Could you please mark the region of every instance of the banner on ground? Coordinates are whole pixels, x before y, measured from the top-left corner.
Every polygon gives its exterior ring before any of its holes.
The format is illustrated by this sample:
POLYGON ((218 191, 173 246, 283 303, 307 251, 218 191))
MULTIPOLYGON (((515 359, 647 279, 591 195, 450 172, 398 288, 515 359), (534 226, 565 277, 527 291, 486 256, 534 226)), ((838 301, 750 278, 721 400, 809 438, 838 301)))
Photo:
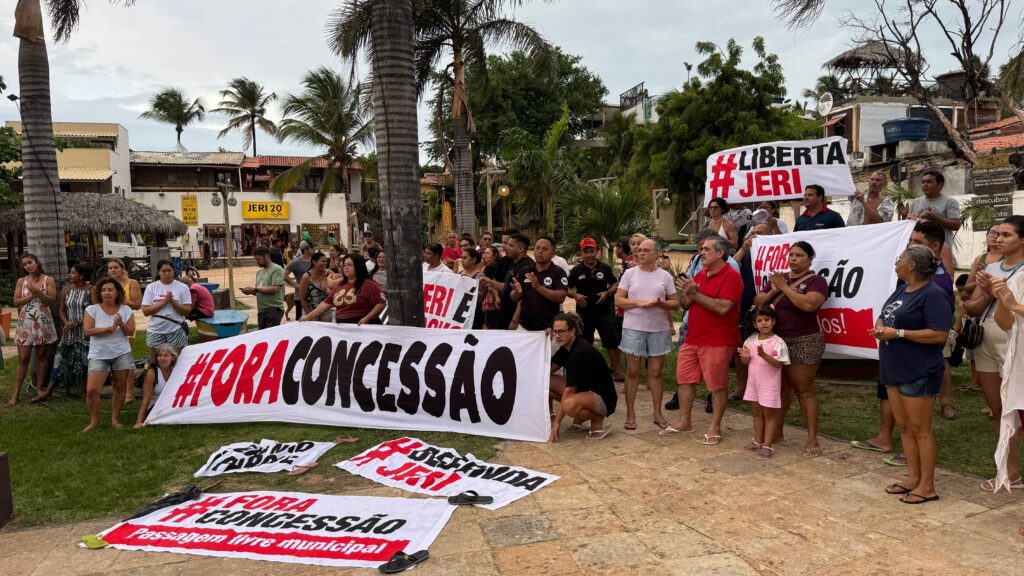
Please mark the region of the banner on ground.
POLYGON ((840 137, 830 137, 815 140, 774 142, 734 148, 708 156, 704 206, 708 206, 713 198, 720 197, 730 204, 760 202, 765 200, 780 201, 802 199, 805 186, 816 184, 822 186, 827 196, 851 196, 856 190, 846 157, 847 139, 840 137))
POLYGON ((305 441, 282 443, 273 440, 263 439, 259 443, 247 442, 234 443, 223 447, 209 457, 207 462, 195 473, 193 477, 210 477, 228 473, 242 473, 249 472, 272 473, 292 470, 297 467, 313 465, 326 452, 335 446, 335 442, 323 442, 305 441))
POLYGON ((145 424, 196 424, 270 421, 352 427, 455 432, 509 439, 544 442, 551 430, 547 404, 551 353, 549 340, 543 332, 459 331, 405 327, 337 325, 302 321, 217 341, 187 346, 145 424))
POLYGON ((457 274, 435 271, 423 272, 423 287, 425 322, 426 328, 471 329, 474 321, 479 287, 477 280, 457 274))
POLYGON ((818 322, 825 336, 827 352, 844 356, 878 360, 877 341, 868 333, 879 316, 883 305, 895 288, 897 280, 894 270, 895 261, 907 246, 915 221, 889 223, 756 237, 752 249, 754 279, 759 291, 769 286, 769 275, 774 272, 789 272, 788 255, 791 244, 802 240, 810 243, 816 254, 811 268, 829 283, 829 294, 818 314, 818 322))
POLYGON ((110 547, 118 549, 176 553, 343 567, 377 567, 399 551, 412 552, 428 548, 450 518, 454 508, 444 500, 321 495, 289 492, 258 491, 203 495, 201 499, 162 509, 142 517, 120 523, 100 534, 110 547))
POLYGON ((491 510, 500 508, 518 499, 531 494, 560 477, 519 467, 487 463, 476 458, 471 454, 463 456, 454 450, 429 444, 416 438, 405 437, 377 445, 350 459, 336 464, 339 468, 382 484, 418 493, 436 496, 452 496, 468 491, 474 491, 481 495, 493 497, 494 503, 479 506, 491 510))

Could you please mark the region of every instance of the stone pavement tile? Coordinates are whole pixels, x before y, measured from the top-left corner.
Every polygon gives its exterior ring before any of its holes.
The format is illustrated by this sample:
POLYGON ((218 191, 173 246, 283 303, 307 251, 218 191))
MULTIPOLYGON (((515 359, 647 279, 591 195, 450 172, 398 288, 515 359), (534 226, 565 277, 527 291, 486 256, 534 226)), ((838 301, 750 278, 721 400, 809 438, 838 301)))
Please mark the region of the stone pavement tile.
POLYGON ((706 536, 681 524, 673 522, 666 522, 653 528, 637 531, 636 534, 643 543, 662 563, 669 561, 720 553, 726 551, 713 540, 706 536))
POLYGON ((1019 536, 1018 529, 1024 523, 1024 519, 1021 515, 999 510, 991 510, 968 517, 957 523, 958 527, 974 532, 995 540, 1019 554, 1024 554, 1024 537, 1019 536))
MULTIPOLYGON (((418 576, 499 576, 499 571, 491 552, 487 550, 473 552, 436 558, 432 555, 428 560, 418 565, 409 573, 418 576)), ((355 576, 372 573, 366 569, 353 569, 343 573, 355 576)), ((334 576, 338 572, 332 571, 325 573, 334 576)), ((282 573, 282 576, 291 576, 286 573, 282 573)))
POLYGON ((720 510, 707 507, 703 509, 695 509, 687 513, 681 513, 679 519, 682 524, 697 531, 721 545, 732 548, 758 540, 768 539, 778 536, 779 530, 763 523, 755 516, 741 510, 720 510))
POLYGON ((948 551, 944 554, 935 554, 920 547, 920 543, 917 539, 907 542, 894 542, 856 560, 874 569, 876 574, 894 574, 920 576, 930 576, 938 574, 963 576, 970 576, 983 573, 972 569, 953 560, 956 555, 956 551, 948 551))
POLYGON ((578 464, 578 470, 592 479, 608 482, 636 477, 646 471, 638 466, 634 460, 647 461, 643 457, 635 459, 628 456, 615 456, 609 458, 578 464))
POLYGON ((839 556, 798 536, 785 532, 777 531, 774 537, 757 539, 737 543, 732 547, 755 568, 767 568, 785 576, 803 574, 840 561, 839 556))
POLYGON ((991 576, 1019 576, 1021 573, 1021 561, 1019 557, 1013 557, 1015 558, 1001 560, 988 565, 984 571, 991 576))
POLYGON ((804 502, 819 508, 835 516, 841 516, 855 512, 865 508, 876 508, 882 502, 885 492, 879 489, 880 496, 870 496, 856 492, 832 482, 832 483, 815 486, 802 491, 796 492, 790 495, 794 499, 804 502))
POLYGON ((704 576, 756 576, 760 573, 752 567, 749 563, 734 553, 726 552, 727 553, 714 554, 682 560, 671 560, 664 563, 663 571, 667 574, 683 576, 699 575, 704 576))
POLYGON ((678 463, 695 462, 700 458, 707 457, 707 454, 702 453, 697 449, 701 446, 695 441, 682 442, 685 440, 692 440, 696 438, 692 433, 664 437, 670 440, 668 444, 662 446, 654 447, 650 450, 639 454, 629 455, 625 457, 644 463, 644 468, 659 468, 670 467, 678 463))
POLYGON ((658 558, 645 547, 639 536, 634 533, 621 532, 601 535, 590 535, 567 539, 562 542, 585 572, 602 570, 646 568, 658 564, 658 558))
POLYGON ((622 493, 628 498, 640 503, 649 503, 671 498, 681 490, 680 485, 675 483, 669 474, 664 473, 656 476, 634 477, 608 482, 608 484, 622 493))
POLYGON ((536 499, 541 509, 545 511, 560 510, 571 510, 596 506, 607 503, 586 484, 574 485, 563 485, 559 483, 555 483, 533 494, 532 498, 536 499))
POLYGON ((878 505, 866 507, 854 512, 843 515, 843 519, 860 526, 864 529, 879 532, 897 540, 910 540, 925 532, 941 527, 944 523, 924 510, 927 506, 914 506, 901 503, 897 496, 893 496, 891 501, 886 501, 878 505))
POLYGON ((879 570, 877 566, 872 566, 858 560, 845 560, 838 563, 827 566, 813 571, 806 574, 806 576, 887 576, 891 572, 879 570))
POLYGON ((872 471, 852 476, 837 479, 829 483, 836 488, 874 499, 888 499, 888 495, 885 491, 886 487, 894 483, 893 479, 887 476, 872 471))
POLYGON ((664 525, 679 521, 672 513, 664 508, 664 502, 652 502, 652 507, 624 500, 610 502, 609 506, 612 512, 622 523, 626 531, 637 531, 651 529, 657 529, 664 525))
POLYGON ((715 508, 738 508, 766 503, 778 497, 776 493, 772 492, 769 487, 757 485, 750 482, 747 477, 731 477, 723 475, 722 481, 717 485, 711 488, 703 490, 705 497, 712 501, 715 508))
POLYGON ((770 466, 746 477, 746 481, 769 490, 775 494, 784 495, 803 490, 825 483, 825 480, 793 471, 787 467, 770 466))
POLYGON ((492 548, 521 545, 558 539, 558 535, 545 515, 535 516, 511 516, 482 521, 480 525, 487 544, 492 548))
POLYGON ((539 575, 558 575, 575 574, 580 572, 580 567, 569 552, 561 542, 542 542, 526 545, 495 548, 493 552, 498 571, 502 576, 539 575))
POLYGON ((548 454, 562 463, 575 465, 585 462, 602 459, 617 455, 617 454, 603 447, 603 440, 599 442, 590 442, 584 446, 582 440, 578 441, 569 440, 565 441, 559 441, 558 443, 541 445, 541 449, 547 452, 548 454))
POLYGON ((819 509, 792 498, 780 498, 760 505, 750 506, 742 510, 763 523, 797 536, 845 558, 853 558, 870 552, 889 543, 889 536, 842 519, 834 517, 819 509))
MULTIPOLYGON (((942 556, 951 552, 956 562, 977 570, 985 570, 990 565, 1012 558, 1020 559, 1020 552, 1007 547, 1004 543, 980 534, 955 526, 947 525, 921 535, 909 542, 923 550, 930 551, 937 556, 942 556)), ((1024 570, 1024 566, 1019 565, 1019 569, 1024 570)))
MULTIPOLYGON (((541 511, 536 499, 528 496, 515 501, 505 506, 495 510, 489 510, 473 506, 460 506, 450 522, 465 519, 469 521, 480 522, 497 518, 512 516, 533 516, 540 515, 541 511)), ((541 489, 539 493, 555 486, 559 483, 555 482, 551 485, 541 489)))
POLYGON ((670 467, 668 478, 684 490, 704 490, 716 488, 730 477, 720 472, 715 467, 701 464, 696 462, 682 462, 670 467))
MULTIPOLYGON (((614 430, 607 436, 595 444, 600 444, 601 450, 613 455, 634 454, 641 453, 656 447, 657 446, 633 435, 625 434, 621 434, 614 430)), ((584 443, 588 448, 596 442, 588 441, 584 443)))
POLYGON ((488 546, 479 523, 461 519, 457 521, 449 521, 430 548, 430 555, 440 557, 470 552, 488 550, 488 546))
POLYGON ((552 484, 542 490, 555 486, 571 486, 584 484, 585 480, 577 467, 567 464, 558 464, 560 465, 549 466, 544 469, 543 472, 554 475, 559 476, 559 480, 552 484))
POLYGON ((996 493, 988 492, 979 489, 983 479, 966 476, 959 476, 936 481, 936 489, 941 494, 948 494, 975 504, 991 509, 995 509, 1007 504, 1023 501, 1024 497, 1024 491, 1020 490, 1009 492, 1002 490, 996 493))
POLYGON ((770 462, 757 460, 753 453, 740 450, 742 451, 732 452, 699 460, 698 464, 714 468, 720 472, 733 477, 740 477, 763 471, 765 468, 774 466, 770 462))
POLYGON ((745 430, 752 430, 753 426, 753 421, 750 415, 742 412, 729 410, 723 415, 722 424, 728 431, 738 432, 745 430))
POLYGON ((966 501, 941 492, 941 488, 939 488, 940 500, 928 503, 926 512, 928 517, 947 524, 957 524, 967 518, 988 511, 985 507, 975 504, 966 501))
POLYGON ((119 550, 117 559, 113 566, 118 570, 127 569, 138 569, 153 568, 164 565, 168 565, 179 564, 188 560, 190 556, 181 554, 137 551, 127 550, 119 550))
POLYGON ((574 510, 569 513, 561 511, 550 512, 545 515, 558 534, 560 538, 568 538, 575 537, 585 534, 602 534, 627 531, 626 525, 614 513, 608 506, 603 505, 594 507, 574 510))
POLYGON ((797 450, 802 457, 791 464, 787 464, 788 468, 801 473, 829 480, 860 474, 866 472, 857 462, 850 462, 834 458, 829 458, 827 453, 822 456, 813 458, 803 457, 803 444, 793 445, 793 450, 797 450))
POLYGON ((35 570, 30 573, 34 576, 48 576, 56 574, 73 575, 95 573, 104 573, 112 569, 122 552, 114 549, 90 550, 69 544, 67 549, 62 545, 61 549, 41 559, 37 564, 35 570))

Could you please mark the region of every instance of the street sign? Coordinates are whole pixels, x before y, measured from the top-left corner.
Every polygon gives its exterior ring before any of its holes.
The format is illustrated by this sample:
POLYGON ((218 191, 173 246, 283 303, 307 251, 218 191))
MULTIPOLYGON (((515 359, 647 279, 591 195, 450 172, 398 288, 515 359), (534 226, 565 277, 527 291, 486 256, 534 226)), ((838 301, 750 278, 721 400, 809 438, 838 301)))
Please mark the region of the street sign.
POLYGON ((181 219, 184 224, 188 226, 198 226, 198 196, 194 194, 183 194, 181 197, 181 219))
POLYGON ((1001 194, 1016 191, 1016 174, 1018 170, 1011 162, 1010 153, 997 153, 978 157, 972 169, 972 176, 974 193, 980 195, 1001 194))
POLYGON ((1012 215, 1013 211, 1012 207, 1013 203, 1013 192, 986 195, 981 195, 975 196, 972 200, 972 206, 977 207, 990 207, 994 209, 996 214, 995 219, 1000 220, 1012 215))

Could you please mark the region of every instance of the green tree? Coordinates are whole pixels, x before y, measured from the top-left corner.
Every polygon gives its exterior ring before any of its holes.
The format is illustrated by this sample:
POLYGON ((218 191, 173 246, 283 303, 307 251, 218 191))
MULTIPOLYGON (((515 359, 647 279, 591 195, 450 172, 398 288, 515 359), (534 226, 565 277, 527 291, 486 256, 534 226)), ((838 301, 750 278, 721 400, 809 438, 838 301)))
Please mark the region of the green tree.
POLYGON ((841 98, 844 93, 842 88, 840 78, 830 74, 828 75, 818 76, 813 89, 805 89, 803 92, 803 97, 817 102, 826 94, 831 94, 833 98, 837 100, 841 98))
MULTIPOLYGON (((484 67, 487 63, 487 50, 496 46, 506 46, 528 52, 537 63, 550 59, 551 47, 535 29, 504 14, 504 8, 520 6, 524 0, 413 0, 415 13, 417 85, 422 89, 431 74, 441 64, 452 87, 453 146, 455 151, 453 162, 456 192, 458 229, 473 233, 475 229, 475 198, 470 135, 475 129, 466 84, 467 68, 484 67)), ((343 56, 353 56, 365 43, 370 31, 370 12, 375 2, 354 0, 349 4, 354 8, 352 17, 336 20, 329 32, 343 56)))
POLYGON ((178 150, 183 149, 181 142, 181 135, 186 127, 205 118, 206 110, 200 98, 189 102, 182 89, 170 87, 162 90, 153 96, 150 101, 150 109, 140 114, 139 119, 147 119, 174 126, 176 132, 178 150))
POLYGON ((228 125, 218 133, 218 138, 222 138, 235 129, 242 133, 242 148, 247 149, 251 144, 254 158, 257 154, 256 139, 257 127, 270 135, 276 135, 277 127, 266 115, 268 105, 277 99, 276 93, 268 93, 262 85, 245 77, 231 80, 226 89, 219 92, 223 100, 211 112, 229 115, 228 125))
POLYGON ((619 237, 631 235, 638 232, 653 236, 654 228, 650 195, 640 188, 620 180, 609 186, 597 186, 587 183, 569 187, 558 198, 557 204, 564 218, 564 228, 560 243, 562 255, 568 258, 575 253, 583 237, 593 237, 603 250, 609 250, 619 237))
POLYGON ((294 189, 304 180, 312 167, 321 161, 327 162, 317 197, 318 209, 322 215, 326 200, 334 193, 348 194, 349 188, 348 166, 356 159, 358 146, 371 144, 373 140, 373 123, 364 101, 363 86, 346 84, 340 74, 326 67, 307 72, 301 83, 305 91, 298 95, 288 95, 283 101, 284 116, 278 127, 277 136, 281 142, 287 141, 321 150, 320 154, 310 158, 274 178, 271 184, 271 192, 280 197, 294 189))
POLYGON ((500 156, 506 168, 508 181, 514 192, 511 202, 519 207, 519 218, 525 221, 531 216, 540 216, 544 233, 553 234, 555 230, 555 199, 579 184, 574 168, 565 156, 563 146, 568 139, 569 115, 567 106, 563 105, 562 117, 550 126, 542 139, 521 128, 512 128, 506 131, 500 156))
POLYGON ((417 98, 414 50, 414 20, 412 3, 407 0, 346 0, 329 22, 329 43, 336 53, 355 59, 362 52, 368 52, 374 79, 372 86, 375 134, 377 143, 379 183, 382 221, 386 223, 383 239, 390 270, 388 287, 389 317, 391 322, 407 326, 424 326, 421 256, 421 198, 417 172, 418 150, 417 98))
POLYGON ((21 160, 21 141, 14 129, 7 127, 0 127, 0 208, 16 206, 24 202, 23 195, 14 190, 13 184, 21 179, 22 175, 21 160), (17 167, 7 168, 6 163, 18 163, 17 167))
POLYGON ((569 55, 557 50, 557 65, 553 74, 537 74, 537 64, 526 52, 516 51, 508 55, 490 55, 485 71, 479 68, 470 70, 467 81, 471 89, 470 98, 476 130, 474 137, 474 150, 492 158, 500 151, 501 135, 510 128, 518 127, 534 134, 541 134, 562 114, 561 103, 567 103, 570 121, 567 133, 572 138, 591 137, 590 118, 600 111, 608 92, 602 81, 582 64, 579 56, 569 55))
POLYGON ((627 178, 644 186, 669 189, 677 207, 676 220, 681 225, 687 220, 695 199, 703 194, 707 157, 715 152, 738 146, 780 140, 796 140, 813 137, 819 132, 815 123, 804 119, 789 107, 776 108, 771 105, 774 97, 785 94, 784 76, 776 55, 768 53, 762 38, 756 37, 752 44, 757 61, 751 69, 741 68, 742 48, 731 39, 724 50, 709 42, 698 42, 695 50, 705 58, 697 67, 697 75, 680 90, 670 92, 658 105, 658 122, 633 127, 634 149, 627 172, 627 178))

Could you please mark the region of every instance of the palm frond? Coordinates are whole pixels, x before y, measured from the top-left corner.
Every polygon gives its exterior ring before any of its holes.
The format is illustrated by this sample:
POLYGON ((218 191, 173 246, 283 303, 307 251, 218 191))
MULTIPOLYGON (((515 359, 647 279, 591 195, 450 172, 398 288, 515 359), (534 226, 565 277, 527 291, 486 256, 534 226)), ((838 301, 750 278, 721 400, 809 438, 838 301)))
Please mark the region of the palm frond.
POLYGON ((304 180, 316 161, 322 157, 316 157, 310 158, 275 177, 271 182, 270 191, 275 198, 281 199, 284 194, 293 190, 304 180))

